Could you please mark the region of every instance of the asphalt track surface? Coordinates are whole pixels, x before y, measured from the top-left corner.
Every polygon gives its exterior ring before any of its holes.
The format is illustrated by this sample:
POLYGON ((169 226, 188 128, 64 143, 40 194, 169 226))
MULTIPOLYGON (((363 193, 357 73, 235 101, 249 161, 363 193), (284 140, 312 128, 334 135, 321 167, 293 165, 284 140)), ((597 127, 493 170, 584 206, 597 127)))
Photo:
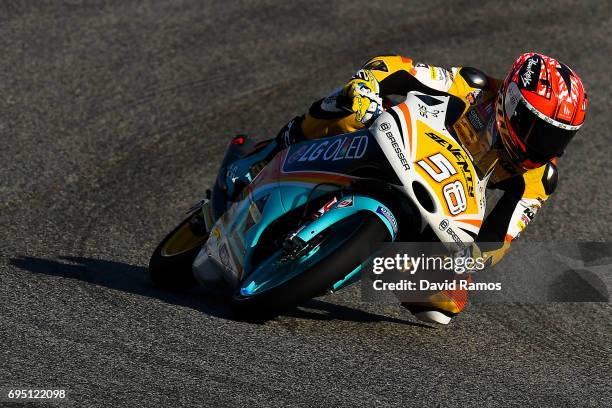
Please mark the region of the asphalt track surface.
POLYGON ((211 183, 229 136, 245 131, 262 138, 270 137, 289 119, 345 81, 361 63, 374 54, 397 52, 421 61, 444 65, 472 65, 501 76, 519 53, 530 49, 553 54, 580 72, 591 98, 587 122, 561 163, 559 189, 522 239, 602 241, 610 238, 610 97, 611 13, 607 2, 533 2, 511 5, 462 1, 388 2, 379 5, 367 1, 250 2, 203 2, 199 1, 2 2, 0 13, 0 194, 1 250, 0 277, 0 386, 69 388, 70 400, 60 406, 542 406, 611 406, 611 308, 609 303, 473 304, 449 327, 438 329, 419 324, 398 306, 361 303, 357 289, 311 301, 303 308, 262 325, 234 321, 222 301, 196 293, 170 294, 152 288, 145 268, 154 246, 211 183))

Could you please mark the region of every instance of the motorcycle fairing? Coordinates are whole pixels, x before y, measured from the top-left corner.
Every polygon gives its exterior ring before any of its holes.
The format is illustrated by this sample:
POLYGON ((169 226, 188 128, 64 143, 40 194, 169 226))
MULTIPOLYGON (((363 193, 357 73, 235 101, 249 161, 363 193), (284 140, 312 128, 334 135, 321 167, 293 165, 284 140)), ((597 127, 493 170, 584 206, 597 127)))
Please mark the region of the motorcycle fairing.
MULTIPOLYGON (((307 141, 294 145, 277 155, 262 171, 244 191, 240 200, 232 204, 226 213, 222 215, 216 223, 204 248, 208 257, 224 268, 226 281, 235 284, 251 273, 251 262, 254 250, 262 234, 270 224, 284 214, 305 204, 307 200, 313 200, 329 192, 346 188, 358 178, 350 174, 361 169, 377 168, 381 171, 389 171, 382 168, 387 162, 368 129, 357 132, 328 138, 324 140, 307 141)), ((298 237, 306 242, 331 225, 359 211, 370 211, 380 218, 394 239, 397 233, 397 221, 389 208, 373 198, 354 195, 351 206, 341 207, 337 204, 317 220, 309 225, 308 233, 302 230, 298 237)))
MULTIPOLYGON (((241 284, 241 294, 245 296, 252 295, 256 292, 269 289, 302 273, 313 265, 313 255, 324 258, 345 242, 342 238, 348 235, 350 231, 340 234, 331 247, 316 248, 293 262, 281 264, 276 263, 282 255, 280 250, 273 254, 251 272, 244 274, 241 284), (327 251, 323 254, 317 252, 319 251, 327 251)), ((357 195, 353 195, 337 201, 334 206, 317 219, 301 228, 296 236, 306 243, 326 230, 331 226, 336 225, 342 220, 360 212, 368 211, 377 215, 388 229, 390 235, 394 240, 397 233, 397 222, 391 211, 383 204, 377 200, 368 197, 357 195)), ((361 270, 360 265, 342 280, 347 282, 361 270)), ((363 262, 367 261, 364 256, 363 262)))
POLYGON ((452 136, 447 129, 449 123, 447 116, 452 96, 431 96, 416 92, 410 92, 403 103, 384 112, 371 126, 370 130, 400 180, 404 192, 418 208, 425 225, 429 225, 440 240, 452 251, 463 249, 473 242, 483 222, 486 201, 485 190, 488 177, 480 179, 468 153, 452 136))
MULTIPOLYGON (((240 282, 245 295, 251 294, 265 286, 274 284, 264 270, 278 259, 279 253, 272 254, 252 272, 251 263, 253 251, 261 235, 272 222, 287 212, 331 191, 344 189, 357 179, 361 170, 365 176, 370 170, 385 174, 400 187, 417 208, 422 218, 422 225, 429 225, 438 237, 452 251, 463 249, 473 241, 480 228, 484 214, 486 179, 479 179, 469 156, 447 130, 450 96, 431 96, 412 92, 403 103, 386 111, 367 129, 350 134, 304 142, 290 147, 273 159, 245 190, 243 196, 218 220, 204 249, 209 257, 224 267, 228 280, 235 284, 240 282)), ((340 220, 360 209, 373 212, 384 222, 393 238, 397 232, 397 223, 391 211, 381 203, 369 197, 355 197, 355 207, 351 210, 335 207, 300 232, 300 238, 306 241, 340 220)), ((359 270, 355 270, 333 287, 339 288, 354 280, 359 270)))

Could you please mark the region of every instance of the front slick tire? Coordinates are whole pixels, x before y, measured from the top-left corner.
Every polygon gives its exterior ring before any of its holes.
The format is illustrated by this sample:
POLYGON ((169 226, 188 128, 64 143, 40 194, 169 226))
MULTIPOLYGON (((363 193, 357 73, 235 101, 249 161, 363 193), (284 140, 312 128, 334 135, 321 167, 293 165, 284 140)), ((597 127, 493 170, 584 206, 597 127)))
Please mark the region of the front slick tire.
POLYGON ((329 256, 309 269, 288 281, 263 293, 249 296, 240 295, 240 288, 232 295, 232 309, 236 317, 243 320, 257 320, 261 321, 273 318, 285 310, 296 306, 312 298, 325 293, 335 283, 346 276, 364 261, 364 255, 370 253, 372 244, 386 241, 389 235, 387 229, 377 216, 368 213, 355 215, 351 217, 360 221, 351 236, 329 256))
POLYGON ((208 237, 202 220, 197 211, 191 214, 163 239, 152 254, 149 264, 149 271, 151 279, 156 286, 162 289, 176 291, 189 289, 198 283, 192 273, 192 263, 208 237))

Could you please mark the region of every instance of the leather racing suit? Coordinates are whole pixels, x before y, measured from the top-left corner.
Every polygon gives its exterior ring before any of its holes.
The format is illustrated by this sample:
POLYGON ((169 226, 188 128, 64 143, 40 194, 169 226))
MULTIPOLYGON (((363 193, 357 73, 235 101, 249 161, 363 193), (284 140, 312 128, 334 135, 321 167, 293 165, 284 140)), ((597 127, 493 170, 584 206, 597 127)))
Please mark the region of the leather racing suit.
MULTIPOLYGON (((495 150, 496 138, 495 115, 495 100, 500 82, 477 69, 469 67, 454 67, 450 69, 418 63, 413 63, 412 59, 397 55, 381 55, 371 59, 361 68, 370 70, 378 81, 380 95, 386 108, 402 102, 409 91, 417 91, 431 95, 451 94, 465 101, 465 108, 462 115, 449 130, 474 157, 482 157, 486 164, 486 154, 495 150)), ((500 159, 495 163, 487 188, 501 191, 502 195, 484 220, 475 243, 482 243, 480 248, 488 266, 498 263, 508 250, 510 245, 533 219, 543 203, 555 190, 558 177, 556 159, 539 168, 525 171, 516 167, 501 154, 496 154, 500 159)), ((338 107, 337 102, 341 95, 341 88, 327 97, 314 102, 307 113, 290 121, 279 134, 286 146, 303 139, 315 139, 359 130, 367 126, 356 119, 356 115, 338 107)), ((459 313, 467 302, 467 291, 457 290, 440 292, 432 297, 427 305, 451 315, 459 313)))

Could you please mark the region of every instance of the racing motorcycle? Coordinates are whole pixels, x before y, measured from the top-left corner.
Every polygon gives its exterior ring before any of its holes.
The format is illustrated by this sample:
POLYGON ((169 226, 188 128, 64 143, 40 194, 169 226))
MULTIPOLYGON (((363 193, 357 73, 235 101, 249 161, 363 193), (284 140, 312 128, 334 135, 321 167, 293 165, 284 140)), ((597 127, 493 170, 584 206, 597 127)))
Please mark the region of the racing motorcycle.
POLYGON ((361 272, 377 242, 439 240, 451 251, 460 251, 470 245, 478 234, 485 212, 485 189, 489 174, 481 170, 449 130, 467 106, 459 98, 449 95, 433 96, 411 91, 405 101, 385 111, 366 129, 323 139, 303 141, 287 148, 274 156, 248 185, 234 186, 227 172, 233 162, 258 150, 253 139, 243 135, 234 137, 229 144, 212 191, 189 211, 187 218, 164 238, 153 253, 149 267, 151 278, 160 287, 171 289, 187 288, 198 283, 204 286, 227 288, 234 311, 245 316, 276 314, 316 296, 340 290, 359 280, 361 272))

